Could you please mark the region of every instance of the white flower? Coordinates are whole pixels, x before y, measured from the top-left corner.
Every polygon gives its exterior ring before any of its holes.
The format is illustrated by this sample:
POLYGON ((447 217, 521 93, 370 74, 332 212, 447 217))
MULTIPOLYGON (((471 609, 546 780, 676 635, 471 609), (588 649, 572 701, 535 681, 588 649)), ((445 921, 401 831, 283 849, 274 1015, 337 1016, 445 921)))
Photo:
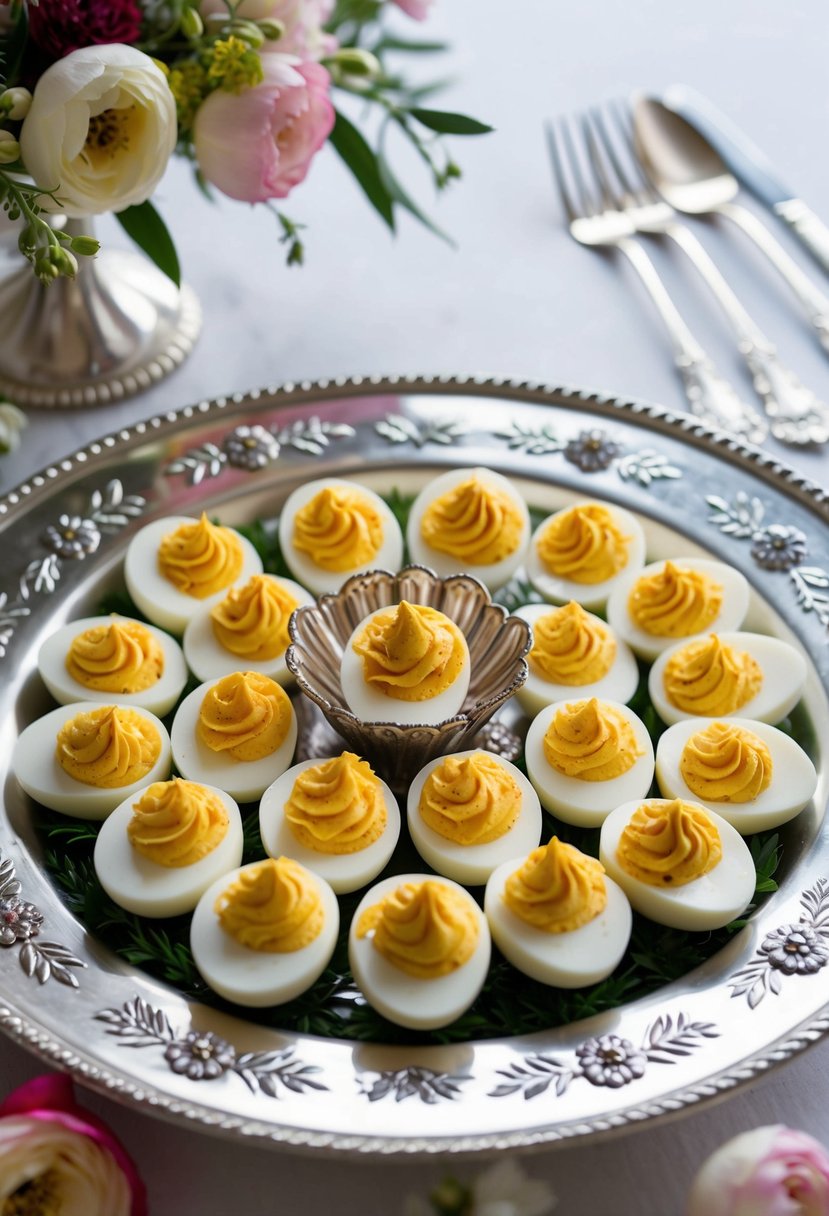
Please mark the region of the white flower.
POLYGON ((109 1151, 82 1133, 73 1131, 60 1123, 21 1116, 4 1118, 0 1124, 0 1210, 5 1210, 7 1200, 22 1188, 31 1206, 22 1210, 59 1212, 63 1216, 129 1216, 132 1203, 131 1190, 126 1178, 109 1151))
POLYGON ((19 408, 9 402, 0 402, 0 453, 14 450, 19 446, 21 430, 27 425, 27 418, 19 408))
POLYGON ((23 162, 39 188, 57 190, 57 206, 45 196, 41 205, 73 217, 122 210, 149 198, 164 171, 175 146, 177 134, 175 103, 162 70, 148 56, 129 46, 112 44, 80 48, 53 64, 41 75, 19 137, 23 162))
MULTIPOLYGON (((469 1212, 469 1216, 545 1216, 554 1210, 557 1201, 550 1187, 543 1181, 530 1178, 513 1158, 504 1158, 468 1184, 444 1183, 442 1189, 446 1192, 447 1208, 449 1191, 457 1190, 460 1202, 463 1195, 471 1199, 471 1207, 463 1207, 464 1212, 469 1212)), ((404 1216, 434 1216, 435 1206, 422 1197, 409 1195, 405 1201, 404 1216)))

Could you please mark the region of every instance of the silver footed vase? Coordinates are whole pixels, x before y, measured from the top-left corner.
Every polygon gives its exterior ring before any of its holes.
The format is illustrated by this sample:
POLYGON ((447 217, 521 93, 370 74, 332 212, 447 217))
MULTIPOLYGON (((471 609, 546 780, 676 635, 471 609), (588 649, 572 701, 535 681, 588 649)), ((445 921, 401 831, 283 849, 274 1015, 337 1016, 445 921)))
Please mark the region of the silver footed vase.
MULTIPOLYGON (((62 277, 45 286, 35 276, 28 262, 0 283, 0 392, 21 406, 72 408, 110 404, 148 389, 174 371, 189 355, 201 329, 201 310, 195 294, 185 284, 178 288, 141 252, 104 248, 96 257, 78 257, 79 268, 75 279, 62 277)), ((90 234, 93 224, 87 219, 68 219, 64 230, 71 235, 90 234)))

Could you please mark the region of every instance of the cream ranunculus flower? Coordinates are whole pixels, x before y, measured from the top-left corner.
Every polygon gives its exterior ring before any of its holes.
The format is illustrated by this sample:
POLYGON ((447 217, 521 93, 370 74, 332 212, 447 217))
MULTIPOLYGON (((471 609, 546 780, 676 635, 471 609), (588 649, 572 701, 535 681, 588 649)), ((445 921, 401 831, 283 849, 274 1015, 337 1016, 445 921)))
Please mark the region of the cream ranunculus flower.
POLYGON ((132 1194, 127 1179, 109 1151, 80 1131, 74 1131, 62 1124, 23 1116, 5 1118, 0 1125, 0 1212, 11 1198, 12 1211, 57 1212, 65 1216, 129 1216, 132 1205, 132 1194))
POLYGON ((49 67, 37 82, 31 106, 20 133, 21 154, 26 169, 40 188, 56 190, 57 206, 44 196, 42 206, 73 217, 122 210, 151 196, 174 149, 177 136, 175 103, 162 70, 146 54, 124 44, 93 45, 73 52, 49 67))

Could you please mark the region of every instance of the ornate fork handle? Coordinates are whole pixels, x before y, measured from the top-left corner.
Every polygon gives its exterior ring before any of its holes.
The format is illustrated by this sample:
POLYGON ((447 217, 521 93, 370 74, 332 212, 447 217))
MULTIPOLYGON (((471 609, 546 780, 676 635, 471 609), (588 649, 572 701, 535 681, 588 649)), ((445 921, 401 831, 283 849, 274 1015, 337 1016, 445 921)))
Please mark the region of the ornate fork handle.
POLYGON ((782 442, 798 445, 829 443, 829 410, 791 371, 781 364, 773 347, 746 341, 742 347, 745 360, 751 373, 755 389, 763 401, 770 421, 772 434, 782 442))
POLYGON ((801 199, 792 199, 776 205, 774 211, 791 229, 824 270, 829 274, 829 229, 801 199))

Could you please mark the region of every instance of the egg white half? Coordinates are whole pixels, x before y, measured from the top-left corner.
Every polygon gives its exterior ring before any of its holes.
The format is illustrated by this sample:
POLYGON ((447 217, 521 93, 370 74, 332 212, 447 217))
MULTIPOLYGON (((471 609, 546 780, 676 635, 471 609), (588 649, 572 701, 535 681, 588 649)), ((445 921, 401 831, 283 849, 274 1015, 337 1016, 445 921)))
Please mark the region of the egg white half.
POLYGON ((54 699, 62 704, 84 701, 120 705, 144 708, 161 717, 173 708, 186 684, 188 675, 185 659, 177 642, 167 633, 157 627, 141 624, 158 640, 163 652, 164 664, 161 676, 152 686, 134 693, 114 693, 91 689, 72 678, 66 666, 66 659, 74 639, 88 630, 98 627, 107 627, 115 621, 122 623, 130 619, 114 616, 98 616, 75 620, 60 628, 45 640, 38 653, 38 667, 42 679, 54 699))
MULTIPOLYGON (((258 661, 234 654, 220 644, 213 629, 210 614, 216 603, 212 603, 207 607, 199 610, 188 623, 184 633, 183 644, 184 655, 191 670, 198 679, 205 681, 231 674, 240 670, 240 664, 247 670, 259 672, 283 685, 292 678, 285 663, 286 649, 272 658, 258 661)), ((280 586, 303 606, 314 602, 308 591, 293 580, 270 575, 264 575, 280 586)))
POLYGON ((424 701, 409 701, 386 695, 368 685, 364 680, 364 661, 353 648, 353 642, 375 616, 388 612, 389 607, 383 607, 369 614, 353 631, 344 648, 341 666, 341 685, 348 708, 364 722, 391 722, 409 725, 436 725, 453 717, 461 710, 467 694, 471 675, 471 663, 467 647, 462 669, 455 681, 445 690, 424 701))
POLYGON ((327 883, 316 874, 310 877, 319 892, 324 910, 323 926, 318 936, 304 949, 288 953, 272 953, 254 950, 242 945, 222 929, 213 905, 221 894, 236 881, 246 866, 227 873, 212 883, 199 900, 191 924, 190 942, 195 964, 207 984, 218 994, 228 1000, 251 1008, 284 1004, 300 995, 313 985, 328 965, 336 946, 339 929, 339 908, 336 896, 327 883))
POLYGON ((446 879, 423 874, 394 875, 379 882, 366 893, 354 913, 349 934, 349 962, 356 982, 369 1004, 390 1021, 407 1028, 425 1030, 443 1027, 459 1018, 476 999, 486 978, 491 954, 490 932, 484 914, 465 889, 446 879), (385 959, 373 945, 373 931, 360 939, 355 931, 364 912, 388 896, 400 886, 409 883, 421 883, 429 880, 442 882, 463 896, 474 910, 479 928, 478 942, 473 953, 464 965, 447 975, 432 979, 423 979, 409 975, 385 959))
MULTIPOLYGON (((568 685, 548 681, 534 667, 528 655, 528 675, 526 681, 516 694, 518 701, 528 714, 537 714, 547 705, 565 700, 598 699, 626 703, 635 695, 639 681, 639 671, 635 656, 627 644, 617 638, 614 661, 606 674, 599 680, 588 684, 568 685)), ((553 611, 548 604, 531 604, 517 608, 513 614, 528 622, 532 628, 538 620, 553 611)))
MULTIPOLYGON (((648 792, 654 775, 654 760, 653 745, 646 726, 628 706, 602 698, 603 702, 623 715, 630 724, 641 753, 627 772, 605 781, 587 781, 560 773, 549 764, 544 752, 543 742, 545 734, 562 703, 558 702, 545 707, 532 722, 525 741, 525 762, 529 776, 543 806, 563 822, 584 827, 599 827, 615 807, 634 798, 643 798, 648 792)), ((581 694, 568 697, 565 703, 572 704, 584 700, 581 694)))
POLYGON ((238 761, 225 752, 214 752, 198 738, 197 727, 202 703, 209 690, 221 680, 216 678, 201 685, 186 697, 177 710, 171 729, 171 738, 174 763, 180 774, 188 780, 216 786, 243 803, 258 799, 267 788, 291 763, 297 740, 297 725, 296 716, 291 705, 291 718, 285 739, 273 753, 255 761, 238 761))
POLYGON ((723 599, 716 619, 700 633, 681 639, 651 635, 635 625, 628 612, 628 600, 631 590, 639 578, 662 572, 667 562, 659 560, 638 571, 625 572, 621 575, 608 600, 607 609, 608 620, 620 639, 624 640, 637 655, 649 661, 655 660, 664 651, 680 642, 689 641, 706 633, 739 630, 749 609, 750 591, 746 578, 732 566, 713 560, 693 557, 669 559, 676 568, 695 570, 711 578, 723 587, 723 599))
POLYGON ((526 563, 527 576, 538 593, 551 603, 560 605, 574 600, 587 609, 603 608, 609 596, 622 579, 633 574, 634 579, 645 563, 646 544, 643 529, 636 517, 622 507, 598 500, 575 502, 546 518, 533 533, 529 546, 526 563), (539 539, 551 520, 570 511, 575 506, 583 506, 598 505, 607 508, 622 533, 632 538, 627 548, 628 559, 623 569, 609 579, 593 584, 579 582, 552 574, 541 561, 538 551, 539 539))
POLYGON ((772 759, 772 774, 769 786, 750 802, 732 803, 706 800, 690 790, 681 774, 680 763, 685 745, 692 736, 706 729, 719 718, 688 719, 671 727, 661 735, 657 745, 655 767, 657 782, 664 798, 696 802, 719 814, 743 835, 754 833, 775 827, 793 818, 805 808, 815 794, 817 775, 812 761, 794 740, 778 729, 762 722, 735 717, 727 719, 731 724, 754 734, 767 745, 772 759))
POLYGON ((336 592, 348 578, 367 571, 380 569, 395 572, 401 569, 403 558, 403 536, 396 518, 382 498, 367 487, 355 482, 333 478, 326 478, 304 483, 291 493, 283 506, 279 519, 279 541, 285 561, 296 579, 316 595, 336 592), (308 554, 296 549, 293 543, 295 516, 321 491, 329 486, 355 491, 370 501, 380 515, 382 523, 382 542, 378 551, 370 561, 341 572, 328 570, 316 564, 308 554))
MULTIPOLYGON (((630 819, 644 800, 635 800, 617 807, 602 825, 600 840, 600 859, 607 872, 625 892, 634 910, 656 922, 670 927, 699 932, 712 930, 725 926, 742 913, 752 899, 756 884, 756 873, 749 849, 738 832, 719 813, 707 811, 719 831, 722 845, 722 859, 710 872, 684 885, 672 888, 655 887, 631 876, 620 866, 616 855, 621 836, 630 819)), ((659 804, 668 800, 649 799, 648 804, 659 804)))
POLYGON ((378 778, 387 814, 386 825, 380 837, 361 851, 345 854, 327 854, 308 848, 297 839, 284 813, 284 808, 290 796, 297 776, 306 769, 325 763, 324 759, 310 759, 293 766, 284 773, 265 791, 260 803, 259 817, 260 833, 264 848, 271 857, 287 856, 296 860, 325 879, 336 893, 343 894, 357 890, 373 880, 380 873, 392 856, 400 834, 401 820, 398 804, 388 785, 378 778))
POLYGON ((521 494, 507 478, 486 467, 454 469, 438 476, 428 483, 418 495, 411 507, 407 527, 407 544, 412 561, 430 568, 441 577, 466 572, 485 584, 490 591, 498 590, 514 575, 524 561, 530 536, 530 519, 527 506, 521 494), (422 537, 421 526, 424 514, 435 500, 455 489, 475 476, 484 484, 507 495, 521 516, 520 541, 515 551, 496 563, 473 564, 431 547, 422 537))
POLYGON ((192 911, 208 886, 241 863, 243 847, 243 830, 237 803, 223 791, 213 788, 212 792, 220 798, 228 814, 228 829, 223 839, 209 854, 191 865, 179 867, 163 866, 142 855, 131 844, 127 830, 140 795, 128 798, 117 807, 102 825, 95 844, 94 866, 101 885, 114 902, 129 911, 145 917, 171 917, 192 911))
MULTIPOLYGON (((542 815, 538 795, 530 782, 515 765, 494 753, 485 753, 512 776, 521 791, 521 809, 512 827, 499 838, 488 843, 467 845, 454 842, 441 835, 424 822, 419 810, 420 795, 431 772, 442 764, 446 757, 440 756, 421 769, 410 785, 407 802, 407 818, 410 836, 419 854, 436 872, 459 883, 474 886, 486 883, 495 868, 517 854, 530 852, 539 845, 542 828, 542 815)), ((455 758, 462 759, 478 754, 473 750, 455 753, 455 758)))
POLYGON ((103 820, 123 801, 153 782, 167 780, 171 766, 171 749, 169 736, 164 726, 156 716, 143 708, 131 707, 135 713, 148 720, 156 727, 161 743, 159 757, 147 774, 138 781, 116 788, 99 788, 77 781, 62 769, 55 758, 57 737, 64 724, 77 715, 111 705, 110 700, 95 702, 86 701, 61 706, 33 722, 21 733, 15 745, 12 764, 15 776, 26 793, 48 808, 73 817, 92 820, 103 820))
POLYGON ((487 884, 484 907, 493 940, 504 955, 517 969, 542 983, 561 988, 576 988, 600 982, 615 970, 627 949, 632 927, 632 914, 629 901, 620 886, 604 875, 607 902, 604 910, 590 922, 569 932, 549 933, 528 924, 512 912, 504 900, 504 891, 508 878, 522 866, 526 858, 522 856, 503 863, 492 874, 487 884))
MULTIPOLYGON (((752 656, 763 672, 763 682, 757 694, 732 714, 722 714, 717 717, 728 719, 737 716, 774 725, 786 717, 800 700, 807 679, 807 666, 804 656, 788 643, 770 636, 745 632, 724 632, 717 635, 721 641, 739 652, 746 652, 752 656)), ((682 711, 668 700, 664 686, 664 669, 674 654, 687 644, 689 640, 683 640, 661 654, 651 669, 648 683, 650 699, 661 719, 670 725, 696 716, 682 711)))
MULTIPOLYGON (((177 635, 181 635, 191 617, 206 606, 213 606, 227 594, 228 586, 211 596, 201 599, 186 594, 173 585, 161 572, 158 565, 159 546, 164 538, 182 526, 198 522, 194 517, 174 516, 156 520, 146 525, 130 541, 124 560, 124 576, 128 592, 139 609, 153 623, 177 635)), ((262 573, 262 563, 257 552, 247 539, 239 534, 243 555, 243 566, 234 585, 244 583, 254 574, 262 573)))

